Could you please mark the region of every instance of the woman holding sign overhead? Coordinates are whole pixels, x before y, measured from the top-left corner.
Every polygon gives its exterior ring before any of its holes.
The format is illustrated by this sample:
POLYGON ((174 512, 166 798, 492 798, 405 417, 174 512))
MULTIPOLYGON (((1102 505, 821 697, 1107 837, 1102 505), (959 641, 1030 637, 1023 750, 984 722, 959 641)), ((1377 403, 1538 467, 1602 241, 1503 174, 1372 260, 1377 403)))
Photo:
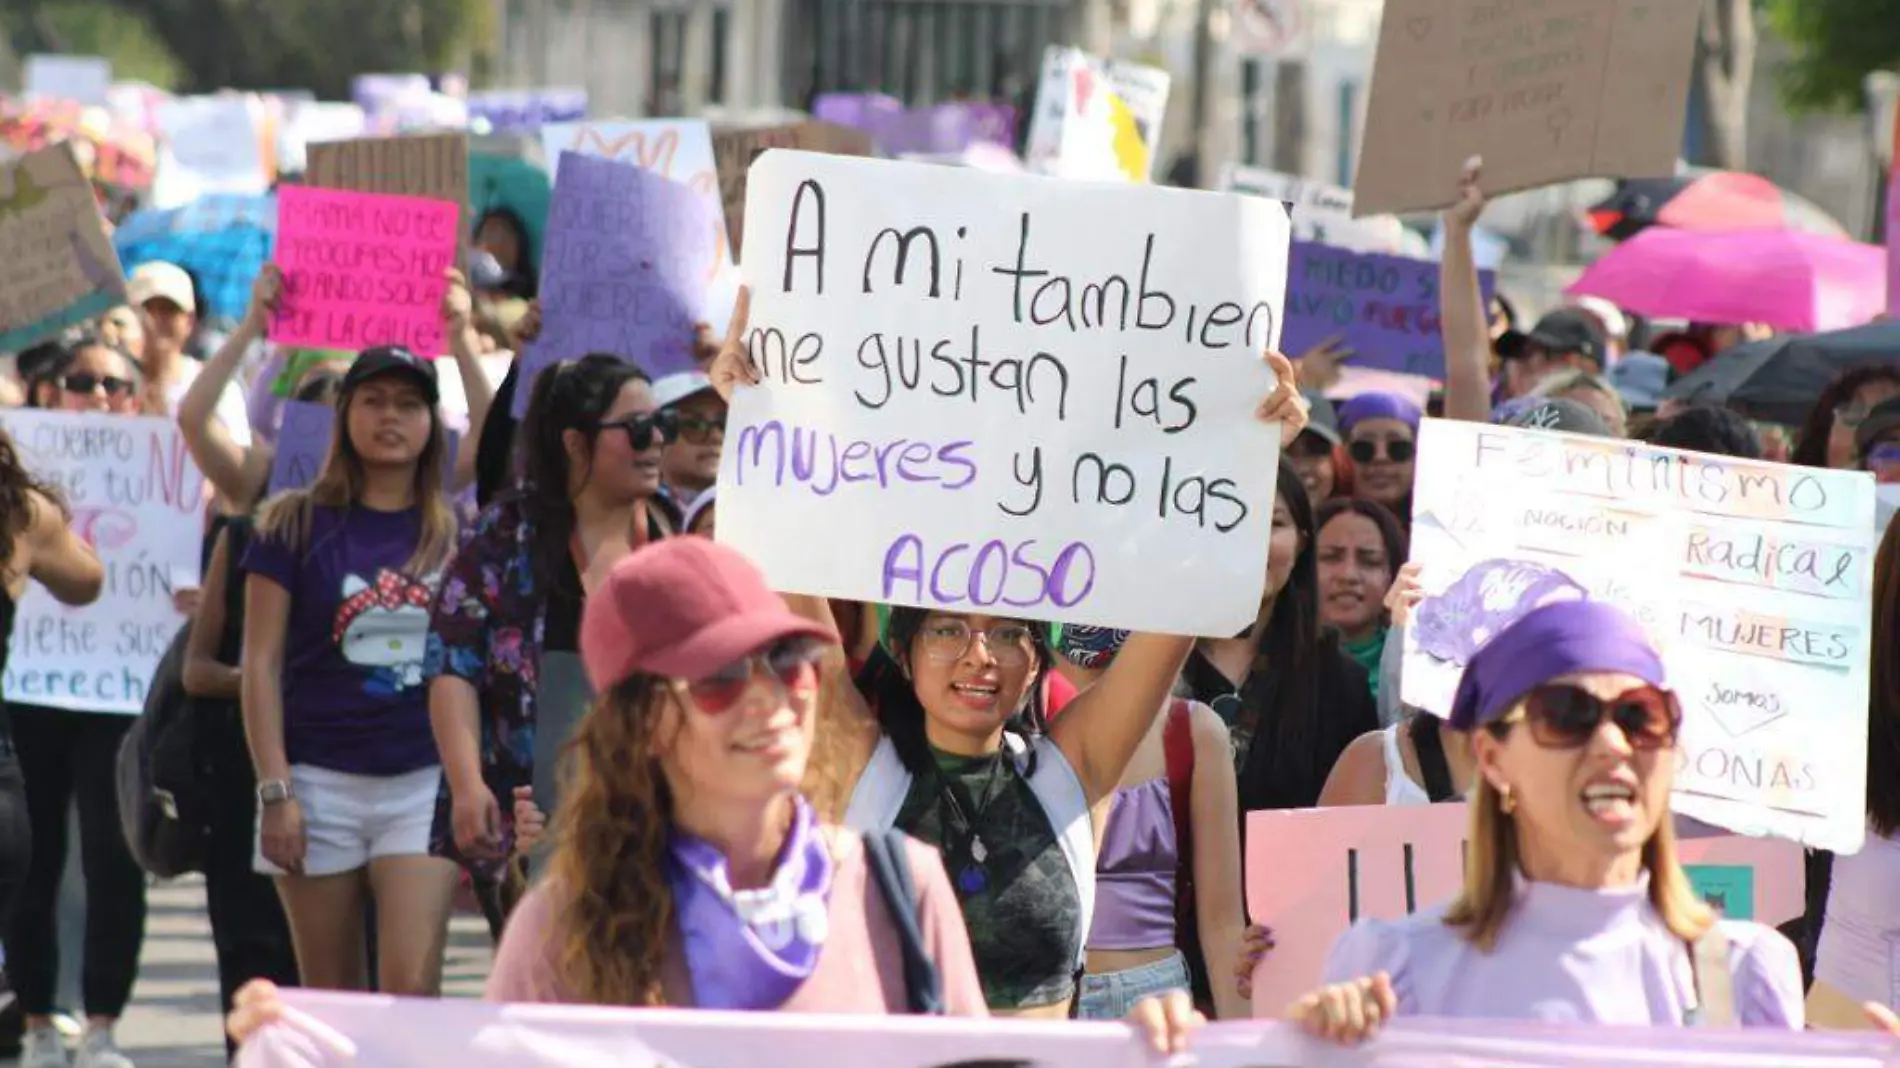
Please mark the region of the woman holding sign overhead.
POLYGON ((1397 1014, 1666 1026, 1735 1025, 1800 1029, 1803 1019, 1801 975, 1793 946, 1774 930, 1756 923, 1718 920, 1696 895, 1676 856, 1670 805, 1682 711, 1650 639, 1630 616, 1601 602, 1570 600, 1539 607, 1503 630, 1477 653, 1463 673, 1450 718, 1452 728, 1471 732, 1479 776, 1470 802, 1469 852, 1464 890, 1452 903, 1395 921, 1361 920, 1334 946, 1323 987, 1293 1004, 1288 1014, 1316 1034, 1352 1043, 1397 1014))
POLYGON ((404 348, 365 349, 343 380, 331 449, 313 485, 273 497, 264 507, 242 565, 246 574, 241 707, 258 781, 258 870, 276 876, 305 983, 324 989, 363 989, 367 899, 375 899, 381 991, 423 996, 437 991, 456 867, 427 853, 440 767, 430 730, 422 670, 429 611, 442 570, 455 544, 455 522, 441 487, 445 444, 433 364, 404 348))
MULTIPOLYGON (((1191 639, 1150 634, 1131 635, 1100 680, 1068 704, 1054 725, 1046 723, 1041 695, 1054 661, 1043 624, 1019 618, 899 607, 892 611, 884 643, 846 698, 863 722, 874 720, 880 729, 860 735, 863 744, 841 758, 836 778, 852 792, 845 823, 867 833, 897 828, 939 847, 945 856, 970 934, 986 1003, 993 1013, 1067 1017, 1075 1005, 1095 894, 1096 855, 1101 832, 1093 813, 1112 796, 1157 716, 1192 645, 1191 639)), ((1268 353, 1278 384, 1257 410, 1260 419, 1284 422, 1283 436, 1297 436, 1308 418, 1294 369, 1282 355, 1268 353)), ((748 300, 742 291, 733 329, 710 375, 722 395, 760 378, 743 346, 748 300)), ((825 602, 800 598, 801 604, 830 621, 825 602)))
MULTIPOLYGON (((69 812, 78 804, 79 848, 87 886, 81 987, 89 1026, 77 1062, 86 1068, 125 1068, 126 1062, 114 1043, 113 1028, 129 1001, 137 974, 146 914, 146 879, 126 844, 116 805, 115 767, 120 744, 136 718, 114 712, 69 705, 56 708, 9 702, 10 727, 24 781, 34 849, 6 938, 8 972, 14 981, 28 1031, 22 1063, 27 1068, 58 1068, 66 1063, 64 1044, 52 1024, 60 951, 57 943, 59 886, 67 862, 69 812)), ((141 410, 142 375, 128 353, 89 333, 57 344, 34 362, 27 381, 29 407, 100 416, 138 415, 141 410)))

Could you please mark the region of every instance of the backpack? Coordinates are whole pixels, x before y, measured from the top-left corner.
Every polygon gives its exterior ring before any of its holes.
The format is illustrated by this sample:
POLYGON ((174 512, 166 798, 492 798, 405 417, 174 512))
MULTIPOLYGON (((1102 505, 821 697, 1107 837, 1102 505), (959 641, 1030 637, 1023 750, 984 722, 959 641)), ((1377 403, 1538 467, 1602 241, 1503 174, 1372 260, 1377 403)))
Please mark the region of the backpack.
POLYGON ((187 622, 173 638, 154 673, 141 714, 122 741, 117 758, 117 791, 122 828, 130 851, 144 870, 163 879, 205 869, 209 841, 210 777, 200 765, 196 718, 189 713, 190 700, 182 685, 182 669, 191 627, 187 622))
POLYGON ((906 850, 906 836, 896 831, 863 834, 863 843, 871 876, 878 888, 898 934, 905 976, 907 1011, 912 1014, 945 1015, 941 976, 924 943, 918 911, 919 906, 906 850))

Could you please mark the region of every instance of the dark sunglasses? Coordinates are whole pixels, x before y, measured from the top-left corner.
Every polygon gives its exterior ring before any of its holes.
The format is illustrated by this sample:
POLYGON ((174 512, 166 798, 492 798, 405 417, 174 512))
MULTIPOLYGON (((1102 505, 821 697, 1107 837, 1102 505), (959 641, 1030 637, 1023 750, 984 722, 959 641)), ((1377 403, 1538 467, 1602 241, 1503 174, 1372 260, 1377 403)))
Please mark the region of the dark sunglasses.
POLYGON ((56 382, 62 390, 77 394, 91 394, 100 388, 110 397, 121 397, 131 394, 135 388, 135 383, 127 379, 114 376, 102 376, 84 372, 74 372, 57 379, 56 382))
POLYGON ((677 432, 679 439, 694 445, 710 444, 717 434, 722 442, 726 423, 724 416, 713 417, 685 415, 677 417, 677 432))
POLYGON ((809 688, 815 685, 818 666, 825 652, 825 644, 808 637, 794 637, 775 642, 764 650, 731 663, 705 676, 680 684, 700 710, 710 715, 720 715, 732 709, 742 699, 759 667, 763 666, 770 676, 789 689, 809 688))
MULTIPOLYGON (((1384 443, 1384 458, 1396 463, 1403 463, 1413 460, 1416 454, 1416 446, 1414 442, 1403 440, 1395 440, 1384 443)), ((1359 440, 1351 443, 1349 447, 1350 454, 1354 461, 1360 463, 1370 463, 1380 458, 1381 442, 1366 440, 1359 440)))
POLYGON ((1625 735, 1633 749, 1652 750, 1674 746, 1681 722, 1681 709, 1675 695, 1648 684, 1625 692, 1607 701, 1579 687, 1565 684, 1548 684, 1532 690, 1525 699, 1525 719, 1534 742, 1549 749, 1574 749, 1587 745, 1607 716, 1625 735))
POLYGON ((652 448, 657 440, 661 444, 669 444, 679 436, 679 420, 676 412, 662 410, 646 414, 630 416, 615 421, 596 424, 597 430, 621 429, 627 434, 631 448, 636 452, 643 452, 652 448))

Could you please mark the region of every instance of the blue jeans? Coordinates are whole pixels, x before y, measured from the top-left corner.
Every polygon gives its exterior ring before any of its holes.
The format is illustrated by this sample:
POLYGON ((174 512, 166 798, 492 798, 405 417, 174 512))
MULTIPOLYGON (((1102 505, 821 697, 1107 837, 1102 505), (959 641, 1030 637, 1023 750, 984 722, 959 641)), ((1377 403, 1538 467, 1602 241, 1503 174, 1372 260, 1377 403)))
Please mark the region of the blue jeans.
POLYGON ((1084 1019, 1117 1020, 1125 1018, 1139 1001, 1173 990, 1190 990, 1190 979, 1184 957, 1177 951, 1164 959, 1122 971, 1100 974, 1086 974, 1083 979, 1079 1017, 1084 1019))

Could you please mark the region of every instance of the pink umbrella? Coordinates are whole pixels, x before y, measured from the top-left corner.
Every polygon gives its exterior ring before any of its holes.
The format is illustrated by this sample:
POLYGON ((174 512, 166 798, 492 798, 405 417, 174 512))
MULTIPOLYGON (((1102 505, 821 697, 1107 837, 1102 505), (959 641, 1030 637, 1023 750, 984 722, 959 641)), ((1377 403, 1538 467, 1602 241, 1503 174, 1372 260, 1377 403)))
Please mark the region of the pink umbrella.
POLYGON ((1887 251, 1872 245, 1789 229, 1692 231, 1652 226, 1600 257, 1566 293, 1600 297, 1641 315, 1713 323, 1764 323, 1781 330, 1806 332, 1842 329, 1867 323, 1886 311, 1887 251))

